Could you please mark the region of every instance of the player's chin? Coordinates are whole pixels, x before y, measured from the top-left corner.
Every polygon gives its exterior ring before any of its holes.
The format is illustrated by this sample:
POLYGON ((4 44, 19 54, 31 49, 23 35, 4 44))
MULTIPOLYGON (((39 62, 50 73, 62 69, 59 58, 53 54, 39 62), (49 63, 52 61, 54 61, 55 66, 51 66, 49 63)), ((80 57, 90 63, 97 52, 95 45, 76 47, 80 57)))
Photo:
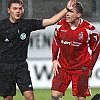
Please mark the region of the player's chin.
POLYGON ((71 23, 71 21, 70 20, 66 20, 66 22, 71 23))
POLYGON ((21 17, 22 16, 18 16, 14 18, 17 20, 21 18, 21 17))
POLYGON ((66 18, 66 22, 70 23, 71 22, 69 18, 66 18))

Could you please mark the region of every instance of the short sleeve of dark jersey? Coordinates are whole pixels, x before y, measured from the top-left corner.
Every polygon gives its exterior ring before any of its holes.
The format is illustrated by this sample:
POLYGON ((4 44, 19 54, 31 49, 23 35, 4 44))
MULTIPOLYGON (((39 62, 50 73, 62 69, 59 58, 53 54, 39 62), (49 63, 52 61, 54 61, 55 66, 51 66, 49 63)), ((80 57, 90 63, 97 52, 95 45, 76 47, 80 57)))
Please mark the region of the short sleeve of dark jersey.
POLYGON ((45 29, 45 26, 44 28, 42 24, 43 20, 33 19, 29 19, 28 22, 29 22, 28 26, 29 24, 32 31, 33 31, 41 29, 45 29))

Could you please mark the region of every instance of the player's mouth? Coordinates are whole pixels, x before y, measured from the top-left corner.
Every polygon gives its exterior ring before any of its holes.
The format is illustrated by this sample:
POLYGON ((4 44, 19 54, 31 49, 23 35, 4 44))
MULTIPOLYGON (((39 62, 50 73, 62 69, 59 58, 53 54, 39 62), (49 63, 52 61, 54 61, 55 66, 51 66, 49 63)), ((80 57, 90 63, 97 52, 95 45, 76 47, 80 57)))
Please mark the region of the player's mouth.
POLYGON ((69 20, 70 18, 71 17, 66 17, 66 20, 69 20))
POLYGON ((69 22, 70 21, 70 17, 66 17, 66 21, 69 22))
POLYGON ((20 14, 16 14, 16 17, 20 17, 21 15, 20 14))

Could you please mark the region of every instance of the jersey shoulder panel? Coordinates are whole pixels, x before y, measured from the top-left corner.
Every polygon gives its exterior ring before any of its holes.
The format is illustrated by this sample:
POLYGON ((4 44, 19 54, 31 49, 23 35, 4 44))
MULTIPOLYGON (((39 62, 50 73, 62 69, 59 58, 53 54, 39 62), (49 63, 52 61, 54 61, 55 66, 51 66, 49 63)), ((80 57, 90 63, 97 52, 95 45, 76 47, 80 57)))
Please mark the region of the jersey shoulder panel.
POLYGON ((82 26, 85 27, 87 28, 85 29, 94 30, 96 29, 95 26, 91 23, 85 20, 83 20, 82 26))
POLYGON ((65 18, 62 19, 56 24, 59 25, 65 24, 66 20, 65 18))
POLYGON ((59 31, 62 27, 69 26, 68 22, 66 22, 66 18, 64 18, 57 23, 57 28, 55 28, 59 31))

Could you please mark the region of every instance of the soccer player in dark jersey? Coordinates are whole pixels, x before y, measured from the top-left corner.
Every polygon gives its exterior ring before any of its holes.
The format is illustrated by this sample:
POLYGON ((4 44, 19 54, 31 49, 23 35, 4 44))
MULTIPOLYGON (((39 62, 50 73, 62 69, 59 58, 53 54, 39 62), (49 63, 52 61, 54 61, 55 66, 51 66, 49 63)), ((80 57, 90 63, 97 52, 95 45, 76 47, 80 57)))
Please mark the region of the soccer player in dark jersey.
MULTIPOLYGON (((33 87, 31 82, 30 73, 28 69, 28 65, 26 61, 27 57, 27 52, 29 41, 29 39, 31 31, 34 31, 39 29, 43 29, 47 26, 52 25, 59 21, 68 11, 69 10, 65 8, 60 12, 51 18, 49 19, 38 20, 36 19, 26 19, 22 18, 22 14, 24 13, 24 8, 23 1, 21 0, 10 0, 10 2, 8 4, 8 8, 9 18, 4 19, 0 21, 0 97, 1 95, 4 99, 5 100, 13 100, 13 97, 16 93, 16 82, 22 94, 24 95, 25 99, 26 100, 34 100, 33 87)), ((76 0, 70 0, 67 5, 67 6, 71 7, 70 8, 76 4, 76 0)))
POLYGON ((76 7, 72 9, 66 8, 69 9, 66 15, 66 18, 64 18, 57 23, 57 27, 56 27, 53 41, 52 46, 52 55, 53 67, 53 71, 54 75, 52 81, 52 88, 51 86, 52 92, 52 99, 50 100, 61 100, 62 96, 64 95, 66 90, 71 82, 72 82, 72 93, 75 98, 75 100, 86 100, 86 96, 90 96, 90 92, 88 88, 88 80, 92 73, 92 70, 97 59, 99 54, 99 52, 96 47, 98 46, 99 42, 98 32, 96 30, 95 26, 90 23, 82 18, 81 18, 83 11, 83 7, 81 3, 80 2, 76 2, 76 7))

